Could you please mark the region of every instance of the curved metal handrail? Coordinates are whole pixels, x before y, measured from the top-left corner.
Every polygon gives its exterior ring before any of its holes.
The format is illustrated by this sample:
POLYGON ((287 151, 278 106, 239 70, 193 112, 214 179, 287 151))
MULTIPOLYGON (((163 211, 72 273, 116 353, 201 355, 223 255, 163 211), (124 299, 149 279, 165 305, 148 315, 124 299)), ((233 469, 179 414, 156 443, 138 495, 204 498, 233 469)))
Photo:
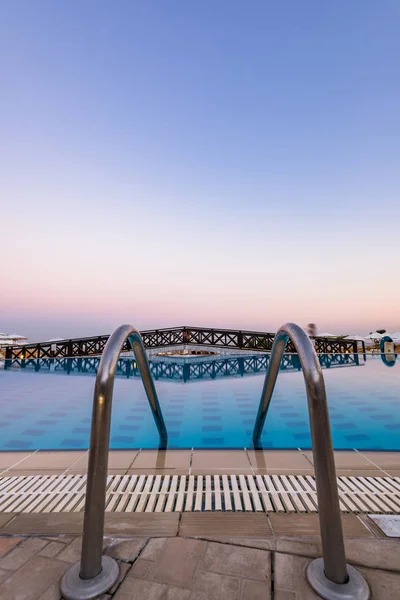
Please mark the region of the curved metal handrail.
POLYGON ((310 564, 307 573, 310 584, 320 593, 323 588, 325 593, 334 587, 339 596, 322 595, 326 598, 340 598, 340 588, 359 592, 359 595, 345 597, 364 598, 370 597, 368 585, 359 573, 346 564, 341 517, 338 493, 330 424, 324 379, 317 355, 310 339, 304 330, 294 323, 287 323, 278 330, 274 340, 269 367, 265 379, 253 433, 253 439, 256 445, 260 438, 270 404, 286 343, 290 337, 298 353, 306 385, 318 503, 323 556, 323 565, 320 558, 310 564))
POLYGON ((85 507, 81 560, 66 573, 61 584, 61 590, 66 600, 83 600, 96 597, 110 588, 118 576, 119 569, 117 563, 108 557, 102 557, 106 492, 112 401, 115 376, 118 358, 126 339, 129 340, 141 373, 143 383, 162 443, 167 441, 167 433, 161 409, 150 370, 145 349, 139 331, 130 325, 122 325, 115 330, 108 340, 102 354, 96 378, 94 393, 85 507))

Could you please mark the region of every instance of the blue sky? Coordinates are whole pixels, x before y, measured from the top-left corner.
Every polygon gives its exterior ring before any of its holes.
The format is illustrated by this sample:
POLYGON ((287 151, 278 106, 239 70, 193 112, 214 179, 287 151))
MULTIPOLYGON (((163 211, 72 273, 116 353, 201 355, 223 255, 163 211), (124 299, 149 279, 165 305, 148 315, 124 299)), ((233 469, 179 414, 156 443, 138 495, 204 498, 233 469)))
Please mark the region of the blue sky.
POLYGON ((306 2, 170 1, 32 1, 2 2, 0 17, 2 54, 0 111, 1 147, 2 240, 11 258, 0 266, 4 289, 2 330, 21 329, 32 337, 101 333, 126 320, 143 328, 181 323, 273 329, 286 320, 315 321, 324 329, 369 331, 377 326, 400 329, 396 298, 400 300, 400 283, 395 271, 399 248, 400 124, 399 5, 398 1, 306 2))

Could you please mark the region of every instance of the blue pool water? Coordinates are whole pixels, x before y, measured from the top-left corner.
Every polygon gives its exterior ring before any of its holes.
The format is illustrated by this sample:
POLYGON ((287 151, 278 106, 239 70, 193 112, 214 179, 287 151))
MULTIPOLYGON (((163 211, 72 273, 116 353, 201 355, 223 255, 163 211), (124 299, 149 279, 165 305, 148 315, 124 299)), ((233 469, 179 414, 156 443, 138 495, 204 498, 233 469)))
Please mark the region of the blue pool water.
MULTIPOLYGON (((169 435, 168 448, 231 448, 252 446, 252 432, 269 356, 256 355, 211 359, 197 358, 153 359, 151 366, 169 435)), ((2 362, 0 370, 0 450, 70 449, 87 448, 89 443, 90 420, 97 358, 47 361, 25 361, 24 369, 15 362, 6 368, 2 362)), ((400 450, 400 359, 390 369, 379 356, 363 358, 352 355, 320 355, 327 391, 335 449, 367 449, 400 450)), ((265 448, 311 448, 304 382, 296 355, 285 355, 261 441, 265 448)), ((118 364, 114 393, 111 439, 111 448, 158 448, 158 435, 137 370, 136 363, 131 359, 121 359, 118 364)))

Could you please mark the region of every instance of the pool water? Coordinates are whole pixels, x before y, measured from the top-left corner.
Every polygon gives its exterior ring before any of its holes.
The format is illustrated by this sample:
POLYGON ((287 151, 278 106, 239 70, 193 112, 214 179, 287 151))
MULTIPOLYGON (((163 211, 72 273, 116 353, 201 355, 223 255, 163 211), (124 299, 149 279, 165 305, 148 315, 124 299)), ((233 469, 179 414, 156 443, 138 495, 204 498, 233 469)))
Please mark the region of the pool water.
MULTIPOLYGON (((252 446, 252 433, 269 357, 259 355, 211 359, 153 358, 151 366, 169 437, 168 448, 235 448, 252 446)), ((91 414, 97 358, 48 361, 25 361, 24 369, 16 362, 0 367, 0 450, 71 449, 88 448, 91 414)), ((400 450, 400 359, 390 369, 382 356, 320 355, 327 391, 334 445, 336 449, 400 450)), ((305 387, 297 356, 285 354, 261 440, 264 448, 311 448, 305 387)), ((120 359, 115 382, 110 443, 110 448, 157 448, 159 444, 158 433, 133 359, 120 359)))

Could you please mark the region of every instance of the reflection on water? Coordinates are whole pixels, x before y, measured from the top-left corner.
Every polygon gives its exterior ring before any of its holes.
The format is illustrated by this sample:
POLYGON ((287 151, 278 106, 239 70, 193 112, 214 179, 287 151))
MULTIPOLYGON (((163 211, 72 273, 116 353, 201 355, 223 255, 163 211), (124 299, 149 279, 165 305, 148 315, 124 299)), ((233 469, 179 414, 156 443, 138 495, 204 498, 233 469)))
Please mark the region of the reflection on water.
MULTIPOLYGON (((173 448, 228 448, 251 447, 253 430, 270 356, 266 354, 231 355, 227 356, 186 358, 172 357, 153 357, 151 367, 168 432, 168 447, 173 448)), ((67 449, 88 448, 95 374, 100 361, 97 357, 71 359, 38 359, 0 363, 0 450, 67 449)), ((339 449, 399 450, 400 414, 400 360, 389 369, 380 357, 349 354, 339 355, 318 355, 325 378, 334 446, 339 449)), ((278 378, 261 440, 264 448, 311 448, 306 392, 299 357, 294 354, 286 354, 281 365, 282 373, 278 378)), ((112 448, 157 448, 159 443, 158 435, 134 359, 126 357, 120 359, 114 389, 110 442, 112 448)))
MULTIPOLYGON (((235 356, 219 358, 201 357, 184 358, 168 357, 152 357, 149 362, 152 375, 155 380, 170 380, 184 382, 231 377, 242 377, 266 372, 270 359, 270 354, 258 355, 235 356)), ((97 357, 78 357, 80 358, 57 359, 21 359, 5 360, 4 369, 18 369, 39 372, 44 372, 79 375, 96 375, 101 358, 97 357)), ((318 354, 320 364, 323 369, 342 367, 360 366, 364 364, 365 359, 360 360, 359 354, 318 354)), ((128 378, 141 376, 136 361, 130 358, 120 358, 117 363, 116 376, 128 378)), ((299 356, 295 354, 284 354, 280 366, 280 371, 301 371, 301 366, 299 356)))
POLYGON ((388 353, 384 354, 381 354, 381 359, 384 364, 388 367, 392 367, 395 365, 397 358, 397 354, 393 353, 388 353))

